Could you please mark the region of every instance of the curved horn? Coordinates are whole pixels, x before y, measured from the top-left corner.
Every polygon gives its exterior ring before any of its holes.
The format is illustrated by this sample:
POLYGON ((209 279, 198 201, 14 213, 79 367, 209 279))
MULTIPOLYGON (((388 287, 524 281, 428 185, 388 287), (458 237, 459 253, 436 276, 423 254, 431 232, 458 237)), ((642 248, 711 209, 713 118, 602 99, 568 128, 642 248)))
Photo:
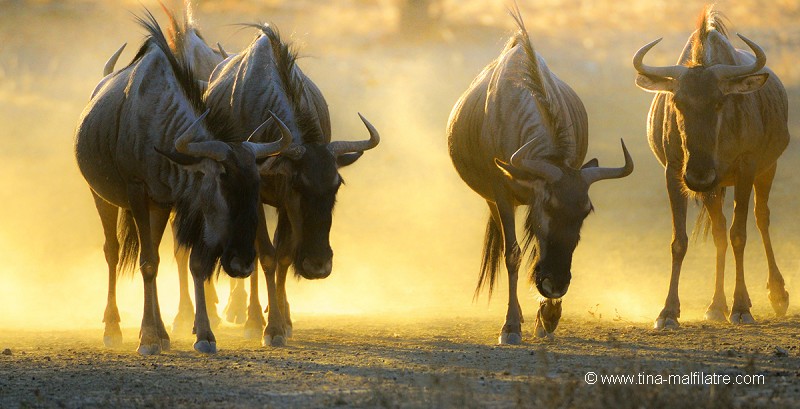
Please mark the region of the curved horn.
POLYGON ((207 141, 193 142, 194 132, 196 128, 211 111, 207 109, 203 114, 194 121, 175 141, 175 148, 177 152, 196 157, 204 157, 219 161, 224 160, 228 153, 230 148, 224 142, 218 141, 207 141))
POLYGON ((534 142, 536 142, 541 137, 535 137, 526 143, 511 155, 510 164, 515 167, 542 179, 549 183, 552 183, 558 180, 563 176, 563 172, 558 167, 543 160, 538 160, 524 159, 525 153, 535 146, 534 142))
POLYGON ((124 43, 109 59, 106 63, 104 67, 103 75, 106 76, 112 73, 117 62, 121 54, 128 43, 124 43))
POLYGON ((741 66, 733 65, 714 65, 708 69, 712 70, 719 79, 727 79, 752 74, 757 72, 763 68, 766 64, 766 56, 762 48, 752 41, 742 35, 737 33, 738 36, 753 50, 756 60, 753 64, 741 66))
POLYGON ((621 139, 622 148, 625 159, 625 165, 620 168, 608 168, 594 167, 586 168, 581 170, 581 175, 585 182, 589 185, 597 181, 605 179, 621 178, 627 176, 632 173, 634 166, 632 159, 623 140, 621 139))
POLYGON ((261 159, 278 154, 289 146, 292 142, 292 137, 291 133, 284 123, 271 111, 269 111, 270 117, 259 126, 253 132, 243 144, 245 146, 251 149, 257 159, 261 159), (262 128, 273 119, 276 121, 281 131, 281 137, 278 141, 267 143, 257 143, 251 142, 248 140, 252 139, 261 132, 262 128))
POLYGON ((678 78, 688 70, 687 67, 679 65, 659 67, 648 66, 643 63, 643 59, 647 52, 660 42, 664 38, 660 38, 644 46, 639 49, 633 58, 633 65, 639 74, 655 77, 659 77, 678 78))
POLYGON ((219 42, 217 44, 220 55, 224 58, 222 59, 226 59, 229 57, 219 42))
POLYGON ((348 153, 368 150, 377 146, 380 142, 380 136, 378 132, 371 123, 364 118, 359 112, 359 116, 369 132, 370 136, 369 140, 363 141, 336 141, 328 144, 327 149, 332 153, 335 158, 343 154, 348 153))

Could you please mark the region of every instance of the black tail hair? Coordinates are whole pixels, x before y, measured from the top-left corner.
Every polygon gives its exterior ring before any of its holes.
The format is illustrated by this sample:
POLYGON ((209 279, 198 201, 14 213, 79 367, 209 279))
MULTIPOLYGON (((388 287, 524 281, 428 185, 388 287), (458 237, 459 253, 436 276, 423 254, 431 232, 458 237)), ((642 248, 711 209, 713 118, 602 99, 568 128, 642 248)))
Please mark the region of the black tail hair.
POLYGON ((497 280, 497 272, 500 270, 503 258, 504 247, 504 243, 501 229, 495 222, 490 213, 488 220, 485 234, 483 254, 478 283, 474 295, 475 300, 482 289, 488 285, 488 294, 490 299, 497 280))
POLYGON ((119 259, 117 269, 117 276, 132 276, 135 272, 135 270, 138 265, 138 261, 140 245, 138 237, 138 232, 132 214, 131 210, 120 210, 118 218, 117 235, 120 246, 119 253, 119 259))
MULTIPOLYGON (((709 232, 711 229, 711 224, 712 226, 710 215, 707 210, 705 206, 700 201, 700 210, 696 219, 694 228, 692 232, 692 240, 696 242, 702 235, 702 240, 707 240, 709 232)), ((720 192, 723 202, 725 197, 727 188, 722 188, 720 192)))

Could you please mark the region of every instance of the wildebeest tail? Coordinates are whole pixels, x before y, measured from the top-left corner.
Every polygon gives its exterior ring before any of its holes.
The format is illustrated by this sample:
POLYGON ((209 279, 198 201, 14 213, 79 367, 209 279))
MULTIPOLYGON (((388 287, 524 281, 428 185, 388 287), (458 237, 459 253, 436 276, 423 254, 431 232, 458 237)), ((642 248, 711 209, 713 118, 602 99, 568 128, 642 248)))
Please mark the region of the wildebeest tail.
POLYGON ((484 247, 481 266, 478 283, 473 298, 477 298, 481 290, 488 285, 488 289, 489 297, 491 297, 494 286, 497 280, 497 272, 501 267, 501 263, 503 259, 504 244, 501 229, 489 214, 484 241, 484 247))
POLYGON ((137 229, 131 211, 127 210, 120 210, 117 229, 118 240, 120 245, 119 256, 119 260, 117 268, 117 275, 120 276, 133 274, 138 263, 139 250, 140 246, 139 242, 137 229))

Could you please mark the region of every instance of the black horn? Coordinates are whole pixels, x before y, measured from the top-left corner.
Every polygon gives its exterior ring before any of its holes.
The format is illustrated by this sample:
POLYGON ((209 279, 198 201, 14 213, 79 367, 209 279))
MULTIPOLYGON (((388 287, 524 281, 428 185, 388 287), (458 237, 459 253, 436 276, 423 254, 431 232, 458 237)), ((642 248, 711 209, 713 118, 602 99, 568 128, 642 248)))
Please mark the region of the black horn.
POLYGON ((581 170, 581 175, 585 182, 590 185, 597 181, 607 179, 621 178, 627 176, 632 173, 634 166, 632 159, 623 140, 621 139, 622 148, 625 159, 625 165, 620 168, 610 168, 594 167, 586 168, 581 170))
POLYGON ((733 65, 714 65, 708 69, 712 70, 719 79, 728 79, 736 77, 743 76, 755 73, 762 69, 766 64, 766 56, 762 48, 752 41, 740 34, 736 34, 753 50, 756 60, 753 64, 741 66, 733 65))
POLYGON ((197 127, 208 114, 211 110, 206 110, 203 114, 194 121, 175 141, 175 148, 177 152, 196 157, 204 157, 220 161, 225 160, 230 148, 223 142, 214 140, 193 142, 194 136, 194 132, 197 127))
POLYGON ((106 76, 112 73, 117 62, 121 54, 128 43, 124 43, 109 59, 106 63, 104 67, 103 75, 106 76))
POLYGON ((347 153, 363 151, 371 149, 377 146, 380 142, 380 136, 378 132, 370 122, 367 121, 360 113, 358 114, 362 121, 369 131, 370 137, 368 140, 362 141, 336 141, 328 144, 327 149, 336 157, 347 153))
POLYGON ((687 67, 679 65, 659 67, 648 66, 643 63, 643 59, 647 52, 662 40, 662 38, 660 38, 639 49, 633 58, 633 65, 636 70, 640 74, 652 77, 656 77, 677 78, 684 74, 688 69, 687 67))
POLYGON ((243 145, 247 147, 253 152, 257 159, 261 159, 278 154, 287 148, 292 142, 292 137, 291 133, 284 123, 271 111, 269 111, 270 117, 252 132, 247 141, 243 142, 243 145), (281 137, 278 141, 267 143, 257 143, 249 142, 249 140, 261 132, 264 127, 273 119, 276 121, 281 131, 281 137))

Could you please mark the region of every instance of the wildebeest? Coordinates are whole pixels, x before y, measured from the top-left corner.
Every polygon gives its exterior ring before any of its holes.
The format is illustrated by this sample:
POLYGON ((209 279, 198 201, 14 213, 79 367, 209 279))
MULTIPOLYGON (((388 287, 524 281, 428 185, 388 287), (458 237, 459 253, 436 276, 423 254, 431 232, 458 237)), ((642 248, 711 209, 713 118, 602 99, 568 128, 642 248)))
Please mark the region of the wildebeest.
MULTIPOLYGON (((380 140, 377 130, 362 116, 371 138, 361 141, 331 141, 331 126, 327 103, 319 89, 295 64, 296 55, 275 29, 267 25, 254 25, 260 33, 245 50, 221 63, 212 74, 206 96, 211 112, 225 112, 246 128, 262 122, 270 110, 289 127, 294 139, 292 145, 278 156, 271 158, 262 170, 261 197, 264 203, 277 208, 278 218, 273 245, 269 237, 263 211, 259 212, 259 225, 257 245, 260 260, 266 276, 269 305, 268 321, 262 337, 264 345, 282 345, 291 333, 292 325, 285 290, 285 282, 288 269, 291 265, 298 276, 308 279, 323 279, 331 273, 333 253, 329 241, 329 237, 336 194, 343 182, 338 170, 355 162, 365 151, 378 145, 380 140)), ((251 278, 251 292, 246 329, 261 332, 263 320, 257 294, 257 281, 251 278)), ((274 141, 279 135, 275 132, 262 135, 259 140, 274 141)))
MULTIPOLYGON (((155 279, 159 265, 158 247, 171 212, 174 208, 178 242, 191 250, 191 266, 197 299, 203 299, 203 282, 211 277, 217 262, 232 277, 246 277, 252 272, 255 258, 255 227, 259 202, 258 163, 287 147, 291 136, 277 118, 284 135, 280 142, 268 143, 242 142, 248 134, 234 134, 229 118, 218 112, 209 115, 197 80, 179 46, 172 50, 152 14, 146 10, 146 16, 138 19, 149 35, 131 63, 123 69, 106 77, 94 92, 89 104, 80 117, 75 142, 76 159, 81 172, 89 184, 105 233, 104 251, 108 265, 109 283, 108 302, 104 317, 106 344, 119 344, 121 337, 115 294, 116 275, 138 263, 144 282, 144 308, 138 351, 142 354, 155 354, 169 347, 169 339, 160 314, 155 279)), ((215 340, 208 323, 205 303, 197 303, 195 349, 201 352, 215 352, 215 340)), ((250 137, 258 137, 264 126, 260 124, 250 137)))
POLYGON ((490 210, 486 232, 482 264, 476 294, 487 284, 491 295, 503 257, 509 276, 509 301, 505 323, 501 330, 500 343, 521 343, 522 314, 517 295, 518 271, 522 254, 515 232, 515 210, 517 206, 528 206, 523 251, 531 247, 531 279, 543 297, 536 322, 537 336, 552 334, 560 316, 560 298, 565 295, 570 284, 572 255, 577 245, 582 224, 593 208, 588 195, 589 186, 596 181, 627 176, 633 169, 633 162, 623 142, 625 166, 621 168, 599 168, 596 159, 581 166, 588 146, 588 122, 584 106, 575 92, 549 70, 543 58, 534 51, 518 9, 511 13, 519 29, 509 40, 501 54, 482 71, 459 100, 451 113, 448 126, 449 152, 456 170, 469 187, 486 200, 490 210))
POLYGON ((750 310, 751 304, 744 280, 743 258, 746 239, 746 222, 751 190, 755 190, 755 216, 764 244, 768 262, 768 280, 769 298, 777 315, 784 315, 788 307, 788 294, 784 288, 784 281, 776 264, 769 234, 769 195, 778 160, 790 139, 787 126, 787 94, 778 77, 766 67, 766 55, 759 46, 743 36, 738 35, 753 51, 754 55, 734 48, 728 37, 726 28, 718 12, 708 6, 700 16, 698 28, 690 37, 676 65, 663 67, 646 66, 643 62, 644 56, 660 39, 642 47, 632 59, 638 73, 636 84, 644 90, 657 93, 653 100, 648 117, 648 136, 652 150, 665 169, 666 183, 673 218, 672 269, 668 295, 663 309, 655 323, 655 328, 677 327, 680 314, 678 284, 681 267, 688 244, 686 229, 687 195, 700 199, 708 214, 716 247, 716 282, 714 296, 705 316, 707 320, 724 321, 728 311, 724 290, 724 271, 727 246, 726 220, 722 210, 725 187, 734 186, 734 214, 730 234, 736 267, 733 305, 728 318, 734 324, 754 322, 750 310))
MULTIPOLYGON (((191 2, 186 1, 183 15, 183 21, 179 22, 174 13, 161 4, 162 8, 168 18, 169 23, 166 39, 172 47, 181 47, 181 52, 192 71, 202 89, 205 89, 212 71, 223 59, 229 57, 217 42, 218 51, 213 49, 206 44, 193 17, 191 2)), ((179 302, 178 311, 172 325, 172 332, 187 332, 193 329, 195 316, 192 301, 189 294, 188 277, 188 265, 189 253, 187 249, 179 244, 175 236, 174 250, 178 265, 179 289, 179 302)), ((216 310, 218 298, 213 281, 205 281, 205 298, 207 311, 212 328, 221 322, 216 310)), ((109 59, 104 68, 104 78, 96 89, 101 88, 112 72, 117 61, 125 46, 124 45, 109 59)), ((173 228, 173 234, 177 229, 173 228)))

